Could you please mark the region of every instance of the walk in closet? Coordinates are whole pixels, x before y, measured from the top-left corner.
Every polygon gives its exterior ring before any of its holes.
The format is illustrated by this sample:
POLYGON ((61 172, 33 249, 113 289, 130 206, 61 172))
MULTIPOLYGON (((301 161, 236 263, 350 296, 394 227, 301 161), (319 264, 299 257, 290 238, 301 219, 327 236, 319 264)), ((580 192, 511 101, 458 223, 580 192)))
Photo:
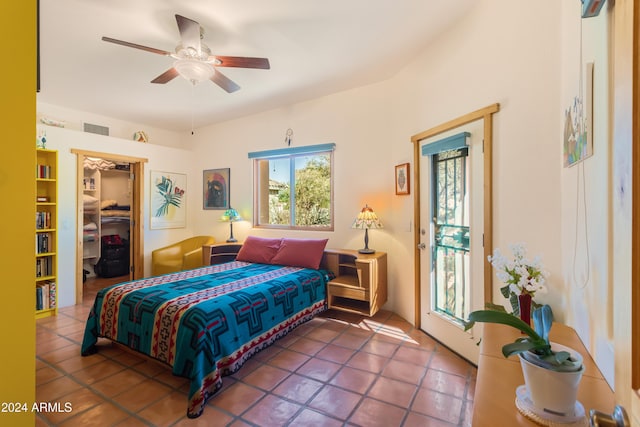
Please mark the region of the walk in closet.
POLYGON ((92 157, 85 157, 84 161, 83 192, 83 272, 84 278, 97 276, 102 277, 114 277, 129 274, 130 258, 130 235, 132 195, 130 164, 92 157))

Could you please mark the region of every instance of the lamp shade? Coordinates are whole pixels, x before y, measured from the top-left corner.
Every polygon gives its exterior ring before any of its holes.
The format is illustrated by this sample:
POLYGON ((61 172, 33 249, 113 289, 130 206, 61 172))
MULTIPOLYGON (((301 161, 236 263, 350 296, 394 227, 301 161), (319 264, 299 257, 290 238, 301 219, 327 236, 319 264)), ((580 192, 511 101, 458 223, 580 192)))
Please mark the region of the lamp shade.
POLYGON ((199 83, 206 80, 209 80, 215 71, 214 67, 210 64, 206 63, 190 58, 182 58, 174 61, 174 67, 178 74, 193 84, 199 83))
POLYGON ((352 225, 352 228, 357 229, 377 229, 384 228, 373 209, 366 205, 357 216, 352 225))
POLYGON ((242 219, 236 209, 230 208, 228 208, 221 217, 220 220, 224 222, 230 222, 241 221, 242 219))

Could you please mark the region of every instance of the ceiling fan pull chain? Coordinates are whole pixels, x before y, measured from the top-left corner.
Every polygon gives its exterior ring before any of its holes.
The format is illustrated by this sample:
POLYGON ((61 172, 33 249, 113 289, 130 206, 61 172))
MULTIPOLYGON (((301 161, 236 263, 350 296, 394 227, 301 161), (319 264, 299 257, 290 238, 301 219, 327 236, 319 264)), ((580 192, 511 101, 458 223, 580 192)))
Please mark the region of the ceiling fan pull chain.
POLYGON ((194 135, 194 118, 195 98, 195 84, 196 83, 192 84, 192 97, 191 116, 191 135, 194 135))

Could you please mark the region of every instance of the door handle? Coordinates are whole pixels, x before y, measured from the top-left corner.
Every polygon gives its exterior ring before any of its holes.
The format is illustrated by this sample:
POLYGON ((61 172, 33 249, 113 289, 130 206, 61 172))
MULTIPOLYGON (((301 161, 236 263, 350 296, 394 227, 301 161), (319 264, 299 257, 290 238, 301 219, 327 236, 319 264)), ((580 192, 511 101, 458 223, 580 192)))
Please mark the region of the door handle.
POLYGON ((425 243, 421 243, 417 245, 418 249, 422 250, 426 249, 426 245, 425 243))
POLYGON ((626 412, 622 406, 616 404, 614 411, 611 415, 606 414, 592 409, 590 412, 590 426, 595 427, 629 427, 631 424, 626 412))

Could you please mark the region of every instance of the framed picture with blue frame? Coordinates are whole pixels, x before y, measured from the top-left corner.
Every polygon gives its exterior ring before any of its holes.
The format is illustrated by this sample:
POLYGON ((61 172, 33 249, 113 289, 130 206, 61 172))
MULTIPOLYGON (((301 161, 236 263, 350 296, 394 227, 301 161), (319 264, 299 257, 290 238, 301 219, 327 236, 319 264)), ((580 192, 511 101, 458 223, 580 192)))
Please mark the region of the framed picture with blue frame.
POLYGON ((208 210, 225 210, 229 208, 230 192, 230 168, 221 168, 219 169, 211 169, 203 171, 203 209, 208 210))

